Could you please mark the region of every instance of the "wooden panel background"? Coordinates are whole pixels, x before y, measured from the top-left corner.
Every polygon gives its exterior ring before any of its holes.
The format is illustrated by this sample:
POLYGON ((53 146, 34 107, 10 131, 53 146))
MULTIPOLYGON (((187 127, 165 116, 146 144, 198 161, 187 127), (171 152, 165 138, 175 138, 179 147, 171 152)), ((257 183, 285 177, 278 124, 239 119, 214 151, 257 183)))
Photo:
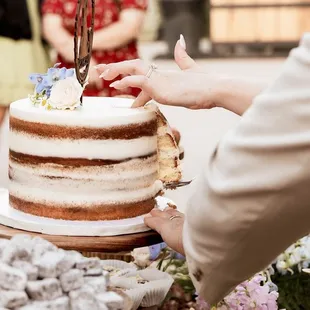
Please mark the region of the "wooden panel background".
MULTIPOLYGON (((210 12, 211 42, 216 43, 255 42, 290 42, 299 41, 303 33, 310 30, 310 1, 308 0, 305 3, 309 3, 309 7, 263 7, 241 8, 235 7, 227 8, 211 8, 210 12)), ((288 0, 273 0, 273 3, 268 0, 212 0, 211 5, 219 6, 220 5, 228 5, 232 6, 237 5, 263 5, 286 4, 288 0)), ((288 4, 300 3, 300 1, 292 0, 288 4)))

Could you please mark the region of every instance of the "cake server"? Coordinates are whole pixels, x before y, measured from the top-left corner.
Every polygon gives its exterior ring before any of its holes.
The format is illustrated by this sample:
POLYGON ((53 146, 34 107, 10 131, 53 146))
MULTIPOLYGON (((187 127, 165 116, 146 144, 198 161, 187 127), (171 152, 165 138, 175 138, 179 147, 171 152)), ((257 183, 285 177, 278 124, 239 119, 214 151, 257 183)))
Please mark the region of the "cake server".
MULTIPOLYGON (((91 0, 91 20, 90 25, 87 24, 88 0, 78 0, 78 3, 75 21, 74 42, 74 58, 75 70, 77 79, 83 88, 87 85, 88 74, 90 63, 92 51, 93 37, 94 30, 95 8, 95 0, 91 0)), ((81 105, 82 103, 82 99, 83 95, 81 98, 81 105)))
POLYGON ((183 187, 188 185, 192 183, 192 182, 195 178, 192 179, 187 181, 172 182, 164 183, 164 188, 167 189, 175 189, 179 187, 183 187))

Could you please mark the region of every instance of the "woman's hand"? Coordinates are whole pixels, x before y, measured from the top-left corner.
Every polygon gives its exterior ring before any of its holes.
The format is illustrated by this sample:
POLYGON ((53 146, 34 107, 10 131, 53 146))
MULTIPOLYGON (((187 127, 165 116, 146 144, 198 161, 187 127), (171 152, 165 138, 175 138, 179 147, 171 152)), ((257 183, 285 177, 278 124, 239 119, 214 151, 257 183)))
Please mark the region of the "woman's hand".
POLYGON ((139 87, 142 91, 134 103, 133 107, 137 107, 142 106, 152 99, 162 104, 186 107, 192 109, 209 109, 217 106, 229 110, 241 116, 251 104, 253 100, 267 85, 265 81, 261 80, 237 77, 221 76, 204 72, 186 52, 184 39, 181 35, 181 39, 177 42, 175 50, 175 61, 182 71, 175 71, 155 70, 148 79, 146 76, 149 71, 150 66, 140 60, 127 61, 118 63, 96 66, 102 77, 107 80, 112 80, 121 75, 126 75, 123 79, 110 85, 120 90, 127 87, 139 87))
POLYGON ((43 34, 45 38, 48 42, 66 61, 70 62, 74 62, 74 42, 73 37, 63 26, 63 22, 61 16, 56 14, 46 14, 43 18, 43 34))
POLYGON ((107 80, 112 80, 120 74, 127 75, 119 81, 114 82, 110 86, 120 90, 130 87, 140 88, 142 91, 135 101, 133 108, 142 106, 152 99, 162 104, 185 107, 191 109, 208 109, 216 106, 215 93, 215 89, 217 85, 215 78, 211 78, 207 75, 194 72, 171 71, 157 70, 153 71, 150 77, 145 76, 149 67, 139 60, 132 60, 105 66, 102 77, 107 80))
POLYGON ((182 238, 184 219, 184 215, 176 210, 168 207, 165 211, 161 211, 158 209, 153 209, 149 214, 145 216, 144 220, 146 225, 159 233, 170 248, 183 255, 185 255, 183 245, 183 238, 182 238))
POLYGON ((102 82, 100 78, 99 80, 99 74, 97 70, 95 69, 97 65, 97 63, 94 58, 91 58, 88 75, 88 82, 91 87, 96 87, 94 88, 101 89, 102 87, 102 82))
POLYGON ((144 20, 145 14, 143 10, 132 8, 128 9, 122 9, 120 13, 119 20, 114 22, 107 26, 94 32, 93 45, 93 51, 100 50, 100 51, 107 50, 112 50, 123 47, 131 41, 136 39, 140 35, 144 20))
POLYGON ((112 83, 111 86, 117 89, 123 89, 129 87, 136 87, 143 90, 136 100, 133 107, 142 106, 150 100, 153 99, 160 103, 170 105, 181 106, 193 109, 213 108, 216 104, 215 95, 215 89, 218 85, 216 76, 200 73, 197 64, 187 54, 185 50, 185 41, 181 35, 181 39, 177 42, 175 50, 175 57, 177 65, 184 71, 175 71, 155 70, 150 77, 146 77, 150 67, 149 65, 140 60, 134 60, 111 64, 96 66, 102 77, 107 80, 112 80, 121 75, 127 76, 119 81, 112 83))

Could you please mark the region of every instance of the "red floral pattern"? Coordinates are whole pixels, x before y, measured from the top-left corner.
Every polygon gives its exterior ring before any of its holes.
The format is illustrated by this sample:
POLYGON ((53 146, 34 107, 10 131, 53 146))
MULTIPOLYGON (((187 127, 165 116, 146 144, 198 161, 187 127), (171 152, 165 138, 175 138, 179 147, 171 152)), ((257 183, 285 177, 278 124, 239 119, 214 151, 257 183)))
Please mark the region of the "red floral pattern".
MULTIPOLYGON (((120 11, 125 9, 134 8, 142 10, 146 10, 147 6, 147 0, 96 0, 95 23, 95 31, 106 27, 119 19, 120 11)), ((45 0, 42 9, 43 14, 57 14, 61 16, 63 21, 63 26, 73 35, 74 33, 75 17, 77 5, 77 0, 45 0)), ((117 49, 108 51, 94 51, 92 55, 96 62, 105 64, 138 58, 137 45, 137 41, 135 40, 127 45, 117 49)), ((106 81, 102 80, 102 86, 100 89, 87 86, 84 93, 85 96, 108 96, 110 97, 122 95, 128 95, 137 96, 141 90, 137 89, 129 89, 120 91, 109 87, 109 85, 114 81, 106 81)), ((62 67, 70 68, 74 67, 74 64, 66 62, 60 55, 57 55, 57 62, 60 62, 62 67)), ((88 18, 90 21, 90 13, 88 18)))

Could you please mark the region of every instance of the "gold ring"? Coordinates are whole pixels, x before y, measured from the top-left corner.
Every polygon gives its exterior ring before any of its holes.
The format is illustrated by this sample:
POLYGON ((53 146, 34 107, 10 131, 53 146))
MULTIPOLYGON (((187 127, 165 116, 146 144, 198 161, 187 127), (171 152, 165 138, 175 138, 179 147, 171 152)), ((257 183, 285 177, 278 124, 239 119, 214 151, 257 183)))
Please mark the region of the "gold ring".
POLYGON ((174 215, 170 217, 169 220, 172 221, 172 220, 177 218, 181 218, 181 216, 179 215, 174 215))
POLYGON ((150 78, 153 72, 153 71, 157 69, 157 66, 155 64, 151 64, 149 67, 149 69, 146 75, 147 78, 150 78))

